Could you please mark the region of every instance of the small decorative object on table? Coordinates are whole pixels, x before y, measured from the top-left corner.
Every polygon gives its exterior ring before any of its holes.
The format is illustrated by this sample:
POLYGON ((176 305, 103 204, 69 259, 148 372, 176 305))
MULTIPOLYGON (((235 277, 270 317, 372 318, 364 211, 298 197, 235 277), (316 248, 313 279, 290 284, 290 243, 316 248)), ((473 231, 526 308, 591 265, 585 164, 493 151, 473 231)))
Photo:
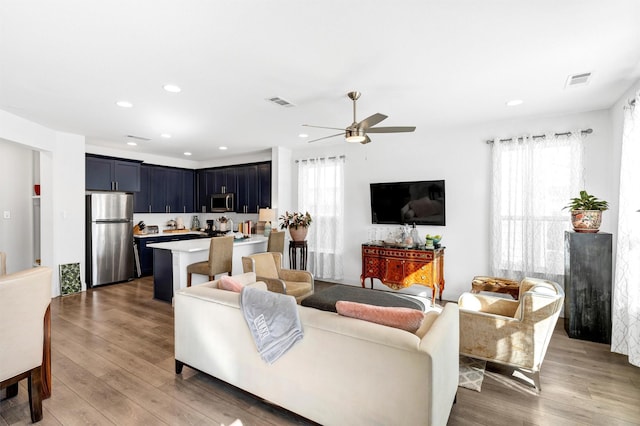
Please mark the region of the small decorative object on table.
POLYGON ((290 213, 286 210, 285 214, 280 216, 279 218, 282 222, 280 225, 280 229, 289 229, 289 232, 293 241, 304 241, 308 232, 308 228, 312 222, 312 218, 308 211, 304 214, 300 212, 290 213))
POLYGON ((575 232, 584 233, 598 233, 601 222, 603 211, 608 209, 608 203, 593 196, 588 194, 584 189, 580 193, 580 197, 572 198, 569 204, 562 209, 571 209, 571 219, 573 228, 575 232))
POLYGON ((440 247, 440 243, 442 236, 440 235, 431 236, 430 234, 427 234, 425 239, 426 241, 425 245, 427 249, 439 248, 440 247))

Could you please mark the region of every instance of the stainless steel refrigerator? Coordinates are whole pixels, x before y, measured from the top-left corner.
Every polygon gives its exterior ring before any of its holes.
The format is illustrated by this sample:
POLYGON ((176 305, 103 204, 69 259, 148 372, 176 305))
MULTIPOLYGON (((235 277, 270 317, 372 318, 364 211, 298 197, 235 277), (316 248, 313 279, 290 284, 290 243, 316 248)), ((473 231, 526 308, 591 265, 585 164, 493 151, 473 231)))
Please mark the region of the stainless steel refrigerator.
POLYGON ((87 287, 91 287, 129 280, 134 277, 133 224, 133 195, 129 193, 112 192, 88 193, 86 199, 86 275, 87 287))

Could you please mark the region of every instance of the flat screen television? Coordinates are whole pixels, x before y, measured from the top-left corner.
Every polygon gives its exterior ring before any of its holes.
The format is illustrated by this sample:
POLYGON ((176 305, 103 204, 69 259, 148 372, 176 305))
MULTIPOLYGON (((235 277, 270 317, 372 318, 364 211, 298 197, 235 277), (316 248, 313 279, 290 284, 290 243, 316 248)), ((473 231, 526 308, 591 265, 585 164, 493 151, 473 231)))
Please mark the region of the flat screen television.
POLYGON ((433 180, 429 181, 400 182, 390 183, 370 183, 371 209, 372 224, 407 224, 444 226, 446 222, 445 209, 445 180, 433 180))

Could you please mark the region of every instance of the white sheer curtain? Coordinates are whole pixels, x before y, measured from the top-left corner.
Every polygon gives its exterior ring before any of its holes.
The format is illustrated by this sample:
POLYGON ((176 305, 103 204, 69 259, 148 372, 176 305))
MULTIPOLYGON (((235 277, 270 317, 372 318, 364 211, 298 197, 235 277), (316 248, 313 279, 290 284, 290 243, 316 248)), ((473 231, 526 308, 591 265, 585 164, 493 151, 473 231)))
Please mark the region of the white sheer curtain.
POLYGON ((526 276, 548 279, 563 284, 564 266, 564 232, 571 229, 569 212, 561 209, 583 188, 583 135, 578 131, 566 136, 547 135, 543 138, 526 136, 504 142, 495 139, 492 148, 492 184, 490 256, 492 275, 520 279, 526 276))
POLYGON ((338 280, 343 278, 344 228, 344 157, 335 157, 331 158, 318 158, 298 161, 298 209, 302 212, 310 212, 313 221, 307 237, 308 243, 308 259, 307 268, 317 278, 338 280))
POLYGON ((640 91, 635 96, 635 107, 625 108, 620 175, 619 212, 616 264, 613 295, 612 340, 611 351, 627 355, 631 364, 640 366, 640 211, 640 184, 640 128, 640 91))

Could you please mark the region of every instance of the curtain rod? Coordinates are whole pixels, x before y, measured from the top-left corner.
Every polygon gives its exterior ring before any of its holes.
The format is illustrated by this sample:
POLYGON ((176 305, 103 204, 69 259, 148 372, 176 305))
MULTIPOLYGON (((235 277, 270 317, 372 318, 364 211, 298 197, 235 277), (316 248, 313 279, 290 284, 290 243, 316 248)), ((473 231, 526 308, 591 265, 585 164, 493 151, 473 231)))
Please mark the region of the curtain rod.
MULTIPOLYGON (((571 132, 565 132, 561 133, 555 133, 555 136, 566 136, 571 135, 571 132)), ((581 130, 582 135, 583 134, 590 134, 594 131, 590 128, 589 129, 581 130)), ((545 135, 535 135, 530 138, 535 139, 539 139, 544 138, 547 136, 545 135)), ((514 139, 515 138, 508 138, 506 139, 499 139, 499 142, 506 142, 513 141, 514 139)), ((488 144, 492 144, 495 142, 492 140, 487 140, 486 143, 488 144)), ((521 137, 519 137, 515 140, 520 140, 524 139, 521 137)))
POLYGON ((337 156, 325 157, 317 158, 301 160, 295 160, 295 163, 311 161, 320 160, 325 160, 329 159, 330 160, 338 158, 343 159, 347 157, 344 155, 339 155, 341 156, 337 156))

